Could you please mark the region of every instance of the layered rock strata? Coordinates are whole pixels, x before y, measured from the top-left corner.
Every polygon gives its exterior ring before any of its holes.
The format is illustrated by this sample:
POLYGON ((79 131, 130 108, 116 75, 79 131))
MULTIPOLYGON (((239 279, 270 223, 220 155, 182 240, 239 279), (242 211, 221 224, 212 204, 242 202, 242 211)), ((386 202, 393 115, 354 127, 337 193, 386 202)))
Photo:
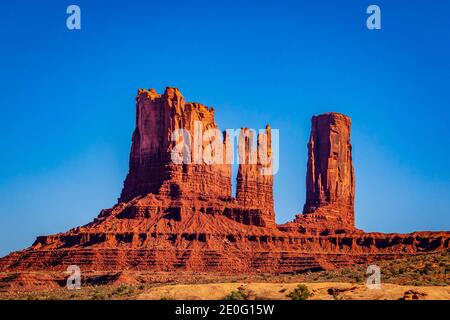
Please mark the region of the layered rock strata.
POLYGON ((133 134, 129 170, 118 203, 110 209, 102 210, 98 217, 88 224, 59 234, 38 237, 30 248, 10 254, 0 260, 0 271, 46 270, 63 270, 73 264, 80 266, 81 270, 114 271, 125 270, 188 271, 216 272, 234 274, 266 272, 270 273, 314 271, 337 268, 348 265, 448 249, 450 232, 421 232, 406 234, 365 233, 354 226, 354 189, 355 183, 350 140, 350 119, 344 115, 331 113, 313 117, 308 152, 306 185, 307 193, 303 212, 291 222, 276 226, 273 199, 273 175, 272 134, 269 126, 257 135, 255 148, 253 132, 247 128, 240 131, 238 146, 240 162, 237 175, 236 196, 232 196, 232 176, 229 152, 233 144, 229 135, 220 132, 214 118, 214 110, 198 103, 187 103, 177 88, 168 88, 162 95, 153 90, 139 90, 136 100, 136 128, 133 134))

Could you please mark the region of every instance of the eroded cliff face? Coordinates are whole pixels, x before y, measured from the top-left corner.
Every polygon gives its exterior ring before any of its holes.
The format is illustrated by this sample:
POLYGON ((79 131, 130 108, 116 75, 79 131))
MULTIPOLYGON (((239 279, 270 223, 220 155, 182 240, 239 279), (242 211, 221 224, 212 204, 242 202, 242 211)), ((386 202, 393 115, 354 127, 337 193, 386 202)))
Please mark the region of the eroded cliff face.
POLYGON ((276 226, 273 200, 272 149, 272 134, 269 126, 258 134, 256 148, 249 128, 241 130, 238 144, 240 163, 237 176, 236 197, 231 192, 231 166, 227 152, 232 144, 228 135, 220 132, 214 119, 214 110, 198 103, 187 103, 177 88, 167 88, 161 96, 154 90, 139 90, 136 100, 136 128, 133 134, 129 169, 119 201, 113 208, 103 210, 90 224, 58 234, 38 237, 31 247, 0 259, 0 270, 64 270, 68 265, 77 264, 84 270, 115 270, 195 271, 229 273, 286 272, 313 271, 336 268, 352 264, 449 249, 450 232, 424 232, 409 234, 364 233, 354 227, 354 188, 355 184, 350 143, 350 119, 342 114, 330 113, 313 117, 310 141, 308 145, 307 194, 303 214, 297 215, 294 221, 276 226), (173 136, 178 129, 185 129, 191 137, 199 138, 197 133, 213 129, 211 135, 204 136, 199 145, 189 140, 191 163, 173 163, 171 156, 183 135, 173 136), (225 159, 222 163, 207 164, 199 161, 199 154, 225 159), (224 153, 217 154, 210 149, 212 143, 223 146, 224 153))

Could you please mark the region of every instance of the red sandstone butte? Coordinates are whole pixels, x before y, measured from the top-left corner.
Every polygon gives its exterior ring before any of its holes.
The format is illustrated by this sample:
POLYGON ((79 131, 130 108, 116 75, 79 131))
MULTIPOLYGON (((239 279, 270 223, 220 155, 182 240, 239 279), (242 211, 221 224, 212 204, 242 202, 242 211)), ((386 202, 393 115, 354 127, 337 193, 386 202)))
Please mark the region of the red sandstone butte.
MULTIPOLYGON (((109 209, 102 210, 97 218, 89 224, 58 234, 38 237, 30 248, 10 254, 0 260, 0 271, 17 271, 64 270, 70 265, 79 265, 81 270, 100 271, 138 270, 219 272, 228 274, 297 272, 331 269, 353 264, 449 249, 450 232, 419 232, 408 234, 365 233, 354 226, 354 208, 355 182, 350 139, 351 121, 346 115, 329 113, 313 117, 309 143, 306 182, 306 201, 302 212, 293 221, 280 225, 276 225, 273 198, 273 175, 261 175, 261 169, 267 165, 263 158, 272 156, 270 126, 265 133, 258 135, 256 149, 253 143, 251 130, 242 129, 239 138, 239 157, 242 161, 238 168, 236 197, 232 196, 232 176, 230 163, 208 165, 197 161, 190 164, 174 164, 170 156, 175 146, 170 134, 182 127, 195 136, 198 123, 203 131, 218 128, 214 118, 214 110, 201 104, 186 102, 177 88, 167 88, 162 95, 153 90, 139 90, 136 100, 136 128, 133 134, 129 170, 118 203, 109 209)), ((192 144, 192 158, 197 159, 211 141, 204 141, 199 145, 192 144)), ((220 142, 225 150, 230 148, 230 136, 223 134, 220 142)), ((219 156, 227 157, 225 152, 219 156)))

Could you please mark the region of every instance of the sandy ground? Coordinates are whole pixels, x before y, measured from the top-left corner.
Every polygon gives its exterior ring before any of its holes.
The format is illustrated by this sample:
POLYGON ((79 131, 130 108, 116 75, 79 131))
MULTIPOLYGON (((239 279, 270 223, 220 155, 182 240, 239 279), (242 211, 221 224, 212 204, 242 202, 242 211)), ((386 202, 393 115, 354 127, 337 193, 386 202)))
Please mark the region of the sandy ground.
MULTIPOLYGON (((304 283, 313 294, 310 300, 332 300, 336 298, 344 300, 397 300, 405 297, 405 292, 407 298, 425 300, 450 300, 450 286, 406 286, 391 284, 382 284, 380 289, 368 289, 366 285, 346 283, 330 282, 323 283, 304 283), (339 293, 334 297, 329 293, 329 288, 339 293)), ((266 299, 291 299, 286 295, 298 286, 299 283, 211 283, 213 284, 175 285, 170 285, 152 288, 136 297, 138 299, 144 300, 146 299, 151 300, 168 299, 173 300, 178 299, 201 300, 218 300, 222 299, 233 291, 237 291, 239 286, 244 286, 248 290, 252 290, 257 298, 266 299)))

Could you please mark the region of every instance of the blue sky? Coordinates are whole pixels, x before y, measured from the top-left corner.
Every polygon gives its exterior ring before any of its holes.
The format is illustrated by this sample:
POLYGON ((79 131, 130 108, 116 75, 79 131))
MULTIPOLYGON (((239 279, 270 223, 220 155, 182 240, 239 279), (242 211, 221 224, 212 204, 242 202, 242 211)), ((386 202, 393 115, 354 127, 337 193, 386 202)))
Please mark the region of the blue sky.
POLYGON ((0 149, 0 255, 29 246, 38 235, 60 232, 88 222, 97 215, 100 209, 112 206, 119 195, 128 167, 128 155, 135 116, 134 99, 137 89, 155 87, 160 93, 167 86, 178 86, 188 101, 196 101, 215 107, 217 122, 221 128, 262 127, 267 123, 280 130, 280 169, 275 179, 276 221, 285 222, 301 211, 305 196, 306 147, 312 115, 330 111, 341 112, 350 116, 353 122, 352 138, 356 176, 356 224, 366 231, 403 232, 450 229, 450 84, 450 35, 449 4, 444 1, 325 1, 127 1, 126 6, 116 1, 57 1, 7 2, 0 11, 0 109, 1 121, 0 149), (366 7, 371 4, 379 4, 382 14, 382 31, 369 31, 366 27, 366 7), (80 5, 82 15, 82 30, 70 31, 66 28, 66 7, 71 4, 80 5))

